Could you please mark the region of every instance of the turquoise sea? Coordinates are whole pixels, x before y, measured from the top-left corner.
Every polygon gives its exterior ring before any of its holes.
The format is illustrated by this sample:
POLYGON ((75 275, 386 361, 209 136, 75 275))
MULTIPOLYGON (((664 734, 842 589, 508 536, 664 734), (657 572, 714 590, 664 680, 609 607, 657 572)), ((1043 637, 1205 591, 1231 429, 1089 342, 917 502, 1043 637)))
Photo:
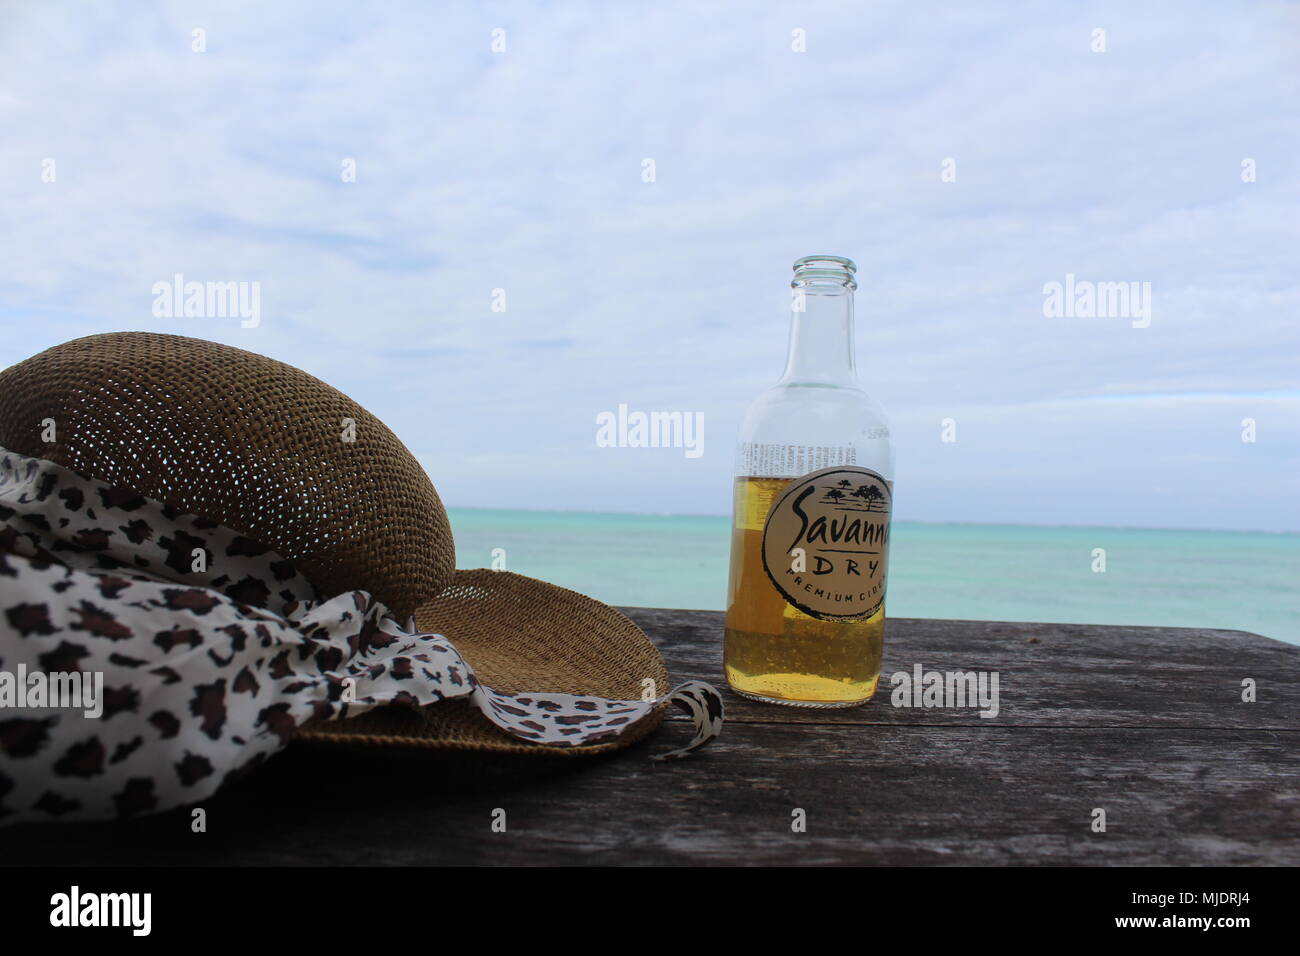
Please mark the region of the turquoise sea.
MULTIPOLYGON (((888 608, 890 616, 1201 627, 1245 630, 1300 645, 1300 534, 916 523, 899 522, 892 531, 888 608), (1105 550, 1105 572, 1093 572, 1095 548, 1105 550)), ((577 590, 613 604, 722 610, 727 579, 730 524, 727 517, 468 509, 450 509, 460 568, 492 566, 494 549, 504 549, 505 568, 577 590)))

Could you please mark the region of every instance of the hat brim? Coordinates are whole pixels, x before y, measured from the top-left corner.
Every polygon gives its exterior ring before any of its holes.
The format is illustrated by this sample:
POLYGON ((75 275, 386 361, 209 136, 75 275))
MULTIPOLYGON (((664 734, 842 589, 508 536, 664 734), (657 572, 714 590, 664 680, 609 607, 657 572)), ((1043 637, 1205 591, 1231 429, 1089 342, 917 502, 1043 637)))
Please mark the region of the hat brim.
MULTIPOLYGON (((620 700, 638 700, 668 692, 668 676, 660 653, 636 624, 609 606, 579 593, 511 572, 478 569, 457 571, 443 593, 419 606, 414 616, 419 629, 448 637, 482 683, 507 693, 544 692, 591 695, 620 700)), ((605 753, 626 747, 653 732, 663 720, 666 704, 614 740, 577 747, 548 746, 520 740, 501 730, 465 700, 452 700, 416 709, 400 706, 382 707, 356 717, 305 725, 295 737, 310 742, 569 757, 605 753)))

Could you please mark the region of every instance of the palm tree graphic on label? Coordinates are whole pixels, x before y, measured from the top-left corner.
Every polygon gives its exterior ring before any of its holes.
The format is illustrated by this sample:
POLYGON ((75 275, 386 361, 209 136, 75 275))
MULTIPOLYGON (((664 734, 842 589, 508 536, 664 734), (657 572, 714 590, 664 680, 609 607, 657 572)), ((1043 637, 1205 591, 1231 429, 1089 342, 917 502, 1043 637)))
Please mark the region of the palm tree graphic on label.
POLYGON ((847 497, 855 498, 864 503, 866 507, 845 509, 874 512, 884 512, 884 497, 878 486, 865 484, 860 485, 853 491, 847 494, 840 488, 847 488, 852 486, 852 481, 842 480, 837 483, 838 487, 832 487, 824 493, 823 500, 837 505, 847 497))

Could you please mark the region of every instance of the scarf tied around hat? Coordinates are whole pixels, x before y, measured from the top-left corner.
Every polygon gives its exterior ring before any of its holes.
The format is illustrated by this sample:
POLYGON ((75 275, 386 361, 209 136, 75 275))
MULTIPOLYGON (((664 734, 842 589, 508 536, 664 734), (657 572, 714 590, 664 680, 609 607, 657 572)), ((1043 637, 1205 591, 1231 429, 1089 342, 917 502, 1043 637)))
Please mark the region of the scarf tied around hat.
POLYGON ((503 693, 480 682, 448 636, 401 625, 386 606, 361 589, 325 597, 287 561, 257 542, 226 527, 123 489, 89 480, 60 465, 0 449, 0 825, 17 821, 129 817, 196 803, 278 752, 309 721, 338 720, 393 703, 421 707, 461 697, 511 736, 543 746, 572 747, 616 738, 670 702, 690 714, 695 733, 688 745, 654 759, 678 759, 716 737, 722 725, 722 699, 714 687, 694 680, 642 701, 556 693, 503 693))

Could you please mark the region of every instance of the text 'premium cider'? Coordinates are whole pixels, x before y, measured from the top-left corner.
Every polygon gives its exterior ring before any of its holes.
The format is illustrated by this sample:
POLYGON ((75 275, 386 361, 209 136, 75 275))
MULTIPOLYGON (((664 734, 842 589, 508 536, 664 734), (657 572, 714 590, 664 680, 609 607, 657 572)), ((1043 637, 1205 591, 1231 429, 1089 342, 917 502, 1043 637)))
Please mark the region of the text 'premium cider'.
POLYGON ((893 484, 892 445, 883 413, 861 388, 854 366, 853 303, 856 267, 850 259, 816 255, 795 262, 792 330, 785 375, 750 407, 742 424, 737 456, 724 659, 727 681, 739 694, 762 701, 812 707, 844 707, 863 703, 875 693, 881 667, 893 484))

